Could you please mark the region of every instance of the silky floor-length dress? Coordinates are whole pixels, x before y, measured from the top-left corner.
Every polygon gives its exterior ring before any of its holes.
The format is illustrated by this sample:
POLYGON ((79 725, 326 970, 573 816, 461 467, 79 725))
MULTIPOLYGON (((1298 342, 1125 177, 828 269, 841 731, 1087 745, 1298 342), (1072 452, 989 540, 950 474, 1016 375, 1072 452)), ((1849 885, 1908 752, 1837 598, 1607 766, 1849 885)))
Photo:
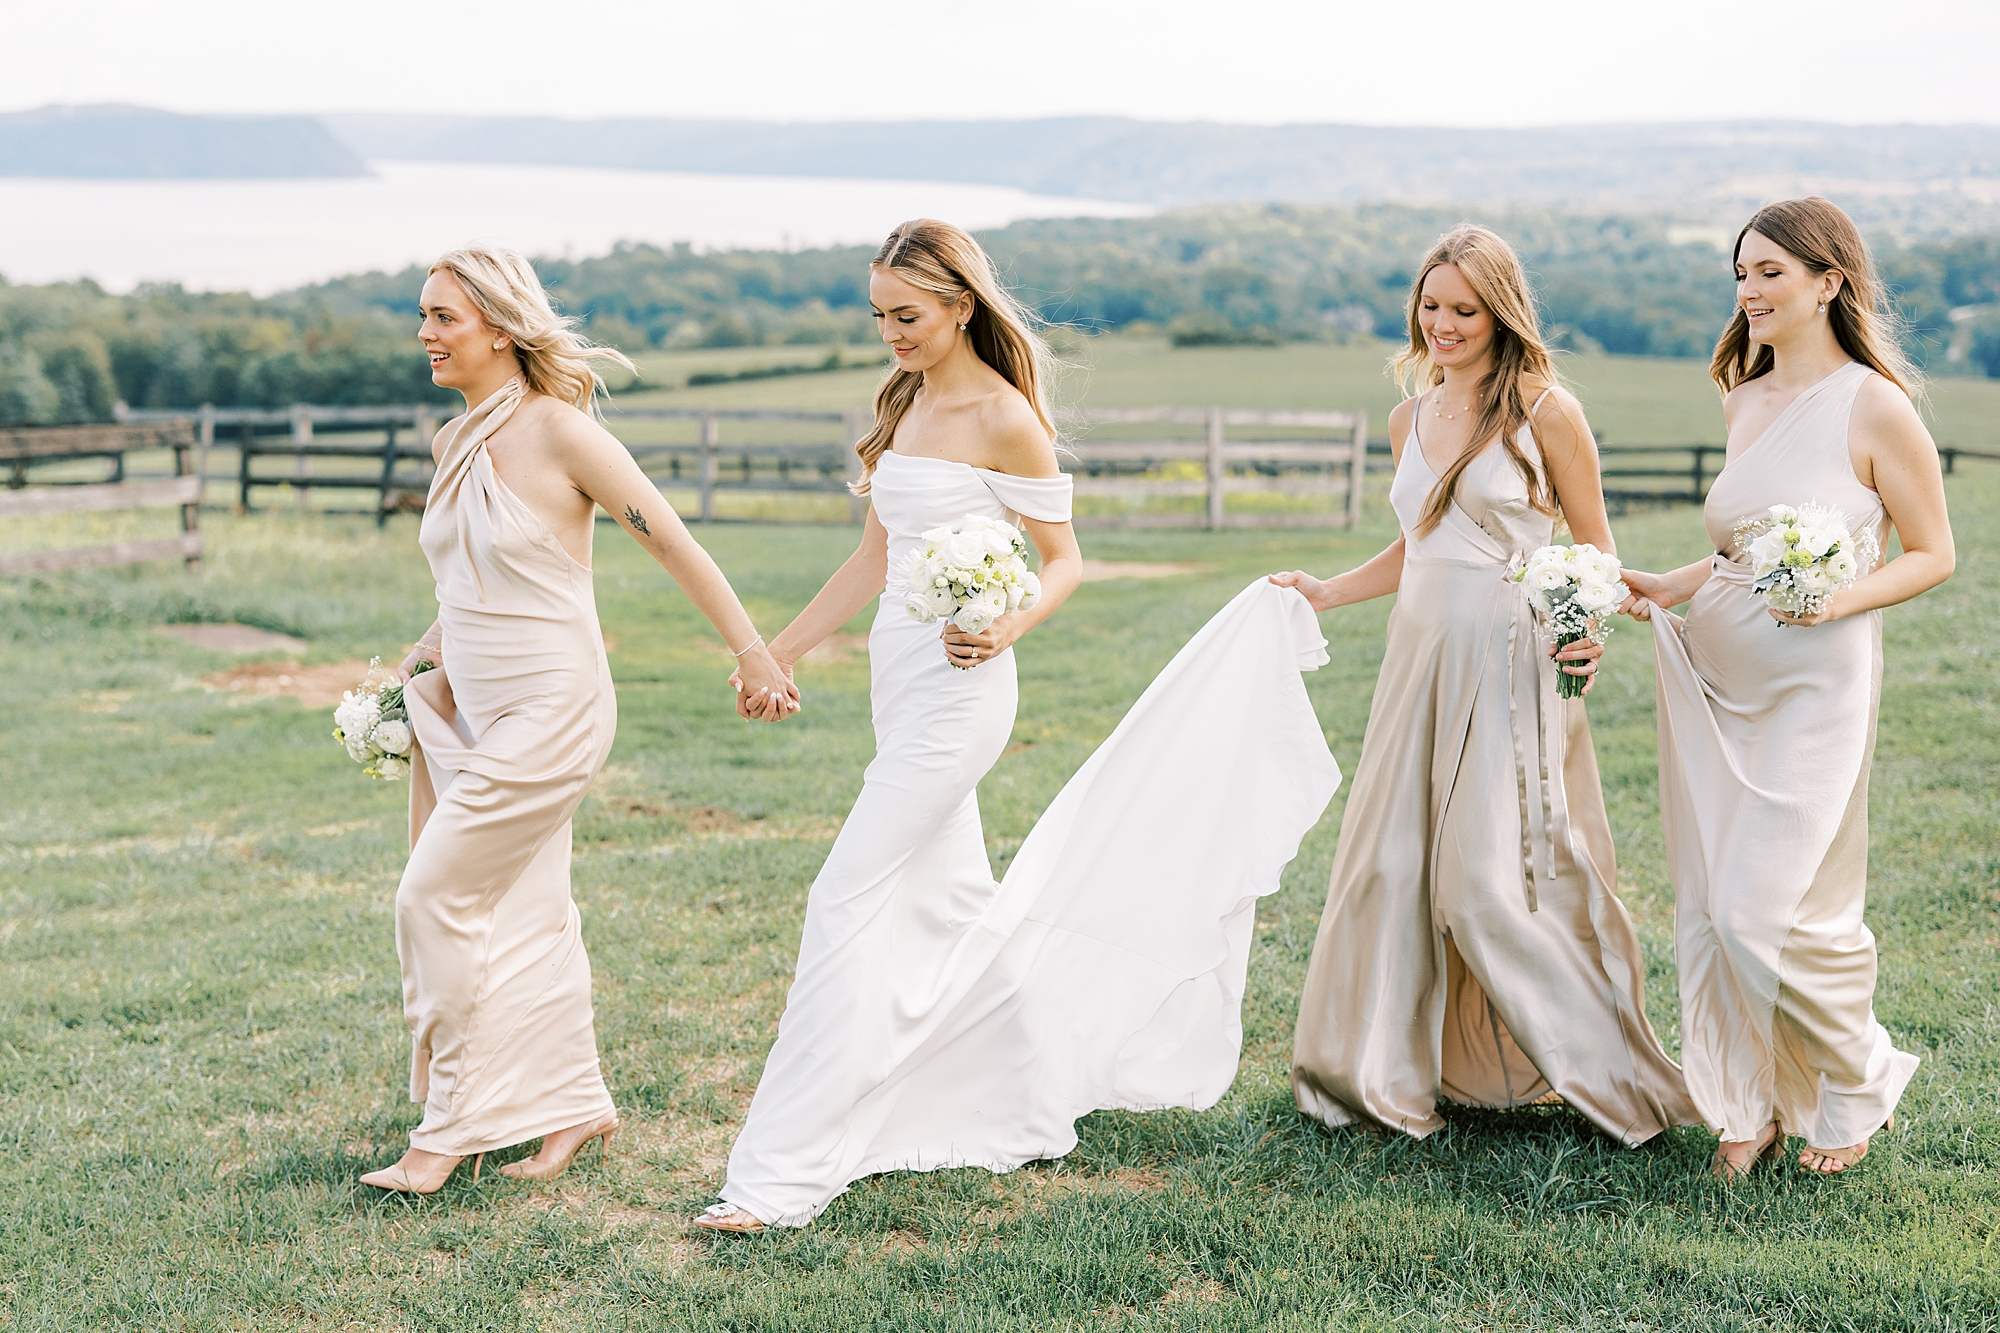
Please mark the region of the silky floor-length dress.
MULTIPOLYGON (((1627 1145, 1696 1118, 1679 1071, 1660 1046, 1643 1008, 1644 963, 1632 923, 1616 894, 1613 850, 1583 702, 1558 698, 1554 669, 1524 591, 1502 577, 1511 556, 1550 543, 1554 523, 1531 505, 1524 479, 1496 441, 1460 475, 1455 504, 1429 534, 1414 531, 1435 480, 1412 425, 1390 492, 1405 535, 1405 559, 1360 760, 1345 813, 1296 1029, 1293 1082, 1299 1108, 1330 1126, 1370 1120, 1421 1138, 1441 1127, 1438 1099, 1498 1109, 1521 1106, 1556 1095, 1627 1145)), ((1524 456, 1538 463, 1539 449, 1525 426, 1517 440, 1524 456)))
POLYGON ((1843 510, 1852 533, 1886 543, 1887 518, 1879 497, 1854 476, 1847 429, 1857 393, 1872 371, 1852 362, 1799 395, 1716 479, 1703 512, 1717 554, 1685 617, 1655 613, 1661 799, 1667 851, 1678 904, 1676 938, 1683 1020, 1682 1056, 1691 1093, 1709 1127, 1729 1141, 1752 1141, 1774 1120, 1818 1149, 1862 1143, 1888 1119, 1919 1060, 1895 1048, 1871 1009, 1877 963, 1874 939, 1863 919, 1868 850, 1867 804, 1882 664, 1879 611, 1812 627, 1780 626, 1751 592, 1752 572, 1734 537, 1735 526, 1777 505, 1823 504, 1843 510))
POLYGON ((429 493, 420 539, 436 578, 444 667, 414 677, 404 693, 416 742, 411 775, 412 850, 396 899, 397 938, 412 1045, 411 1097, 425 1107, 411 1146, 452 1156, 490 1151, 598 1118, 613 1111, 596 1056, 589 965, 570 888, 571 817, 610 749, 616 726, 615 697, 596 616, 591 571, 574 560, 538 517, 496 474, 485 445, 522 401, 517 379, 466 415, 446 445, 429 493))
MULTIPOLYGON (((967 671, 946 662, 937 626, 910 619, 899 588, 886 591, 869 637, 877 752, 858 798, 809 894, 795 982, 720 1195, 769 1224, 804 1226, 855 1180, 880 1171, 976 1166, 1002 1172, 1073 1148, 1076 1118, 1100 1108, 1208 1107, 1233 1082, 1241 1045, 1240 1011, 1257 897, 1277 890, 1280 874, 1340 782, 1299 673, 1325 663, 1324 640, 1302 595, 1259 581, 1218 614, 1174 660, 1051 804, 998 883, 990 871, 974 788, 1006 747, 1016 714, 1016 674, 1011 650, 967 671)), ((1011 477, 950 461, 889 453, 872 474, 872 504, 887 530, 892 571, 925 531, 972 515, 1068 520, 1070 481, 1011 477)))

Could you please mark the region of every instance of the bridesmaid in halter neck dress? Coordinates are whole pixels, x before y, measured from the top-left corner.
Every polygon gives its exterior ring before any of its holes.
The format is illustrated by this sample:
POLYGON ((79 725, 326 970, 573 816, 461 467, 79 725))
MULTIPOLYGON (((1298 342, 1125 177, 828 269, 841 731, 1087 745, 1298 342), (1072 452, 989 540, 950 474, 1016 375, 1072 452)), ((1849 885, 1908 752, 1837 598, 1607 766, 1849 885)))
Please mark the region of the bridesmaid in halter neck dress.
POLYGON ((1432 386, 1390 416, 1398 463, 1390 496, 1405 535, 1364 567, 1322 582, 1295 571, 1273 579, 1302 589, 1319 610, 1396 592, 1397 602, 1301 1002, 1292 1079, 1300 1110, 1332 1126, 1368 1121, 1421 1138, 1440 1128, 1439 1099, 1501 1109, 1562 1100, 1626 1145, 1695 1119, 1680 1073, 1661 1047, 1643 1009, 1644 966, 1634 928, 1616 893, 1613 851, 1583 702, 1558 698, 1555 671, 1592 676, 1601 646, 1574 644, 1552 662, 1521 586, 1502 578, 1511 557, 1553 542, 1555 500, 1576 540, 1611 549, 1593 438, 1574 399, 1554 387, 1523 271, 1505 240, 1471 225, 1442 237, 1422 266, 1410 303, 1411 350, 1399 359, 1432 386))
POLYGON ((1896 1049, 1872 1010, 1877 951, 1863 917, 1867 872, 1867 793, 1881 682, 1881 609, 1912 598, 1949 577, 1955 558, 1936 451, 1907 394, 1911 376, 1882 324, 1880 286, 1858 231, 1840 209, 1817 197, 1767 206, 1740 232, 1735 255, 1738 307, 1717 349, 1711 373, 1724 392, 1728 458, 1703 507, 1714 556, 1663 575, 1629 572, 1634 614, 1652 620, 1657 663, 1661 806, 1676 903, 1685 1068, 1692 1097, 1720 1142, 1712 1169, 1731 1182, 1802 1135, 1801 1167, 1834 1174, 1860 1161, 1875 1130, 1889 1120, 1918 1060, 1896 1049), (1893 525, 1904 553, 1833 596, 1820 614, 1801 618, 1772 611, 1750 593, 1752 575, 1734 529, 1777 504, 1838 507, 1855 535, 1885 549, 1893 525), (1685 619, 1655 610, 1690 601, 1685 619))
POLYGON ((403 667, 425 660, 439 668, 410 677, 405 693, 413 735, 410 802, 412 849, 396 898, 397 940, 412 1047, 411 1096, 424 1110, 402 1159, 361 1179, 386 1191, 433 1193, 467 1157, 541 1138, 539 1152, 502 1170, 530 1180, 557 1176, 586 1141, 608 1142, 619 1121, 597 1064, 588 961, 570 888, 570 819, 612 746, 617 707, 594 605, 590 561, 596 507, 615 513, 732 645, 739 643, 749 711, 773 721, 792 712, 796 698, 721 574, 624 449, 584 411, 600 386, 592 360, 624 358, 585 343, 553 311, 530 265, 511 250, 453 250, 434 265, 422 292, 422 339, 437 383, 464 393, 469 411, 440 430, 420 540, 436 579, 440 615, 403 667))

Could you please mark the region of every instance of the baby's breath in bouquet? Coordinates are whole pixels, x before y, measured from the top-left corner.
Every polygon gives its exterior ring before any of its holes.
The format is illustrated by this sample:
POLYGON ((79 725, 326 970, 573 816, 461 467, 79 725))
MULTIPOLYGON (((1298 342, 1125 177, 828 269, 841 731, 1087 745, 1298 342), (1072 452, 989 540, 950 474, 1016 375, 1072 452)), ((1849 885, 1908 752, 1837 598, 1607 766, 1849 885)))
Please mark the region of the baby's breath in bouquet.
MULTIPOLYGON (((1584 542, 1571 546, 1545 546, 1511 561, 1505 577, 1523 586, 1543 621, 1545 632, 1558 649, 1584 639, 1602 644, 1612 629, 1606 619, 1630 596, 1617 557, 1584 542)), ((1558 669, 1557 680, 1558 696, 1568 699, 1581 697, 1588 680, 1558 669)))
MULTIPOLYGON (((345 692, 334 713, 335 726, 332 735, 355 761, 364 765, 363 774, 379 781, 396 781, 408 776, 413 738, 403 697, 404 686, 381 667, 380 657, 372 659, 367 677, 356 689, 345 692)), ((420 660, 413 670, 412 675, 431 669, 434 664, 420 660)))
POLYGON ((1750 557, 1754 578, 1751 592, 1775 610, 1808 618, 1822 612, 1832 594, 1852 584, 1879 553, 1872 533, 1855 540, 1843 511, 1811 503, 1800 506, 1773 505, 1765 515, 1743 520, 1734 529, 1736 544, 1750 557))
POLYGON ((1013 525, 979 515, 968 515, 954 525, 928 530, 900 568, 907 612, 919 622, 934 623, 944 618, 966 633, 981 634, 1002 615, 1034 605, 1041 593, 1038 576, 1027 568, 1028 544, 1013 525))

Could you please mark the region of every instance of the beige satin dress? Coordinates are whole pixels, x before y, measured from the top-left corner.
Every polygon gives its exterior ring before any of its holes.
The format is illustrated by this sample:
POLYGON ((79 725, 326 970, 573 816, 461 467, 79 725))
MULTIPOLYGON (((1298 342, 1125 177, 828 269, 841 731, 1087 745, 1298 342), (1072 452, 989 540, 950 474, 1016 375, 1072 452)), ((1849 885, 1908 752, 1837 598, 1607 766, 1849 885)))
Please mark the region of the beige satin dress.
MULTIPOLYGON (((1551 543, 1553 520, 1532 506, 1524 479, 1496 441, 1462 473, 1454 506, 1429 534, 1414 531, 1435 481, 1413 423, 1390 493, 1405 534, 1405 561, 1357 773, 1346 809, 1297 1025, 1292 1083, 1300 1110, 1332 1126, 1368 1119, 1420 1138, 1441 1127, 1438 1100, 1506 1109, 1558 1095, 1607 1133, 1630 1145, 1697 1118, 1681 1076, 1653 1033, 1643 1006, 1644 965, 1633 925, 1616 895, 1613 850, 1583 701, 1559 700, 1553 666, 1523 590, 1502 577, 1511 555, 1551 543)), ((1517 443, 1538 464, 1539 448, 1525 427, 1517 443)))
POLYGON ((1715 481, 1703 511, 1716 554, 1711 575, 1681 617, 1655 614, 1662 814, 1677 903, 1676 939, 1683 1015, 1683 1058, 1690 1090, 1709 1127, 1729 1141, 1753 1141, 1772 1120, 1817 1148, 1847 1147, 1868 1139, 1891 1113, 1919 1061, 1896 1049, 1871 1009, 1877 962, 1874 939, 1863 919, 1868 849, 1867 802, 1882 666, 1878 611, 1813 627, 1780 626, 1751 592, 1752 570, 1734 540, 1735 525, 1778 504, 1817 503, 1841 508, 1856 536, 1870 530, 1885 545, 1888 521, 1879 497, 1854 476, 1847 425, 1868 368, 1852 362, 1801 394, 1715 481))
POLYGON ((492 1150, 595 1119, 613 1110, 596 1058, 589 965, 570 888, 571 817, 610 749, 616 726, 615 697, 596 616, 591 571, 573 559, 538 517, 495 473, 485 443, 511 416, 523 397, 518 379, 467 414, 443 449, 422 522, 421 542, 436 579, 445 668, 413 677, 405 696, 416 742, 411 775, 411 853, 396 899, 397 940, 413 1051, 410 1095, 425 1108, 411 1146, 452 1156, 492 1150))

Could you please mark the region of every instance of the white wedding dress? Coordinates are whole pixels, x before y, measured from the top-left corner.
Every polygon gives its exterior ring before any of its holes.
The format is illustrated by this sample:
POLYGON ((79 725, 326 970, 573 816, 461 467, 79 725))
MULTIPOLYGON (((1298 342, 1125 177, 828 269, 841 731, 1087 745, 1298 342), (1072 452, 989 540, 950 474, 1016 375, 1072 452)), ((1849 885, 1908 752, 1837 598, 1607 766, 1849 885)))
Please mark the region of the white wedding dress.
MULTIPOLYGON (((1341 780, 1299 675, 1327 661, 1316 618, 1301 593, 1259 580, 1220 612, 1161 673, 1112 735, 1059 793, 998 883, 989 866, 974 788, 1007 746, 1016 710, 1016 674, 1011 650, 969 671, 946 662, 937 625, 911 619, 898 586, 886 590, 869 637, 877 750, 860 795, 810 892, 797 970, 774 1046, 730 1161, 722 1198, 773 1225, 804 1226, 855 1180, 882 1171, 978 1166, 999 1172, 1070 1151, 1076 1119, 1096 1109, 1212 1106, 1234 1081, 1241 1043, 1240 1009, 1257 897, 1269 894, 1341 780)), ((889 535, 888 567, 895 571, 924 531, 975 514, 1068 521, 1070 481, 1013 477, 946 460, 885 453, 872 477, 872 502, 889 535)))

